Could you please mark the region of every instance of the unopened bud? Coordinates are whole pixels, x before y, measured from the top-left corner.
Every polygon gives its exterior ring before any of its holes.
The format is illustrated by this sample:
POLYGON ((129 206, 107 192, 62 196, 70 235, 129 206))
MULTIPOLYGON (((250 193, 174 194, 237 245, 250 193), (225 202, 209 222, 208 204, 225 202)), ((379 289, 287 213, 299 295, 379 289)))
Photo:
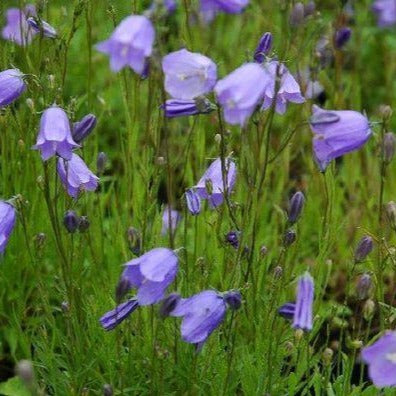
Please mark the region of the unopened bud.
POLYGON ((217 144, 220 144, 222 139, 221 135, 219 134, 215 134, 214 139, 217 144))
POLYGON ((371 290, 372 284, 371 276, 368 273, 361 275, 358 280, 356 287, 356 291, 358 299, 360 300, 364 300, 368 298, 371 290))
POLYGON ((364 317, 366 321, 370 321, 372 318, 375 311, 375 304, 373 300, 369 299, 367 299, 363 307, 363 317, 364 317))
POLYGON ((316 9, 315 2, 313 1, 309 1, 304 7, 304 16, 306 17, 310 16, 314 14, 316 9))
POLYGON ((330 348, 325 348, 325 349, 322 354, 322 360, 325 365, 330 365, 332 361, 334 353, 332 349, 330 348))
POLYGON ((100 152, 97 157, 97 174, 100 175, 104 173, 106 166, 107 160, 107 156, 104 152, 100 152))
POLYGON ((236 249, 238 249, 239 245, 239 238, 240 232, 236 231, 231 231, 227 233, 225 239, 226 243, 230 244, 230 245, 236 249))
POLYGON ((336 49, 340 49, 347 44, 347 43, 350 39, 352 32, 351 28, 346 27, 342 27, 335 32, 334 37, 334 45, 336 49))
POLYGON ((265 59, 265 58, 269 53, 271 51, 273 38, 271 33, 270 32, 266 32, 261 38, 257 47, 254 54, 254 60, 259 63, 263 63, 265 59))
POLYGON ((363 346, 363 341, 359 340, 352 340, 350 343, 350 347, 354 349, 361 349, 363 346))
POLYGON ((261 258, 265 257, 266 256, 268 252, 268 248, 266 246, 262 245, 260 248, 260 254, 261 258))
POLYGON ((394 134, 391 132, 389 132, 384 135, 383 144, 382 143, 383 149, 383 153, 384 163, 389 164, 392 160, 394 156, 395 150, 395 146, 396 140, 394 134))
POLYGON ((156 163, 161 166, 166 164, 166 161, 164 157, 162 156, 160 156, 156 158, 156 163))
POLYGON ((289 204, 288 221, 292 224, 294 224, 298 219, 302 211, 305 202, 305 198, 303 193, 299 191, 297 191, 291 198, 289 204))
POLYGON ((68 302, 67 301, 63 301, 61 304, 61 308, 64 313, 65 313, 69 312, 70 308, 70 306, 68 302))
POLYGON ((39 233, 34 236, 34 241, 36 248, 37 249, 41 249, 44 245, 46 239, 46 235, 43 233, 39 233))
POLYGON ((292 342, 288 341, 286 341, 284 345, 285 349, 285 351, 289 354, 291 354, 293 352, 294 348, 294 344, 292 342))
POLYGON ((31 111, 33 112, 35 111, 35 107, 33 99, 29 98, 26 99, 26 104, 31 111))
POLYGON ((305 11, 303 3, 299 2, 297 2, 293 7, 290 14, 289 21, 289 22, 292 27, 296 27, 300 25, 304 22, 304 17, 305 11))
POLYGON ((385 121, 390 119, 392 115, 393 111, 391 107, 388 105, 381 105, 379 109, 379 112, 381 116, 385 121))
POLYGON ((76 143, 80 143, 81 142, 89 136, 95 127, 97 122, 96 116, 92 114, 89 114, 85 116, 79 121, 74 123, 72 133, 73 139, 76 143))
POLYGON ((373 249, 373 241, 371 237, 369 236, 365 236, 360 239, 360 240, 356 248, 354 258, 355 262, 357 263, 361 262, 366 259, 366 258, 370 253, 373 249))
POLYGON ((75 211, 72 210, 68 210, 65 214, 63 219, 63 223, 66 229, 69 233, 74 233, 77 231, 79 224, 79 220, 77 215, 75 211))

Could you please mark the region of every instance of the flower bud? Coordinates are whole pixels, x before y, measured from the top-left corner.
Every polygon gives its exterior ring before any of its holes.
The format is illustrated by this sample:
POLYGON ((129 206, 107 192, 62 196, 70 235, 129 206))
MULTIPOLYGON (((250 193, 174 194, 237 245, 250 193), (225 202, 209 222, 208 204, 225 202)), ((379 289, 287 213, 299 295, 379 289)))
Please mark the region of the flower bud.
POLYGON ((363 346, 363 341, 359 340, 353 340, 351 341, 349 346, 354 349, 361 349, 363 346))
POLYGON ((65 214, 63 219, 63 223, 65 227, 69 233, 74 233, 76 232, 79 225, 79 220, 77 215, 75 211, 71 210, 68 210, 65 214))
POLYGON ((97 157, 97 174, 99 175, 103 174, 106 166, 107 160, 107 156, 104 152, 100 152, 97 157))
POLYGON ((363 317, 364 317, 366 321, 370 321, 372 318, 375 311, 375 304, 373 300, 369 299, 367 299, 363 307, 363 317))
POLYGON ((293 7, 290 14, 289 21, 289 22, 292 27, 296 27, 300 25, 304 22, 304 14, 305 12, 303 3, 299 2, 297 2, 293 7))
POLYGON ((322 354, 322 360, 325 365, 330 365, 332 361, 334 353, 332 349, 326 347, 322 354))
POLYGON ((124 277, 121 277, 116 287, 115 293, 115 297, 117 304, 121 301, 123 297, 127 294, 131 287, 130 283, 128 279, 124 277))
POLYGON ((103 387, 103 396, 113 396, 113 389, 111 385, 109 384, 105 384, 103 387))
POLYGON ((29 98, 26 99, 26 104, 31 111, 34 112, 35 112, 35 105, 33 99, 29 98))
POLYGON ((83 232, 87 231, 90 225, 90 222, 87 216, 82 216, 79 218, 78 227, 79 232, 83 232))
POLYGON ((385 211, 389 221, 392 227, 395 228, 396 226, 396 203, 393 201, 389 201, 385 206, 385 211))
POLYGON ((296 232, 293 230, 290 229, 285 232, 283 242, 285 247, 288 247, 294 243, 296 239, 296 232))
POLYGON ((201 211, 201 200, 197 192, 192 189, 190 189, 186 191, 185 196, 188 210, 193 216, 198 215, 201 211))
POLYGON ((298 219, 302 211, 305 202, 305 198, 303 193, 299 191, 297 191, 292 197, 290 200, 289 206, 288 221, 292 224, 294 224, 298 219))
POLYGON ((280 279, 282 277, 283 273, 283 268, 279 265, 275 267, 273 273, 275 279, 280 279))
POLYGON ((234 310, 238 310, 241 307, 242 299, 240 292, 235 290, 231 290, 233 291, 229 291, 224 294, 224 301, 226 302, 230 309, 234 310))
POLYGON ((15 372, 17 376, 21 379, 24 384, 29 388, 33 385, 34 377, 33 365, 32 365, 31 361, 27 360, 20 360, 17 364, 15 368, 15 372))
POLYGON ((352 32, 351 28, 346 27, 342 27, 335 32, 334 37, 334 45, 336 49, 341 49, 350 39, 352 32))
POLYGON ((304 17, 306 17, 310 16, 314 14, 316 9, 315 2, 313 1, 309 1, 304 7, 304 17))
POLYGON ((394 156, 395 150, 395 137, 393 133, 389 132, 384 135, 383 142, 383 153, 384 163, 389 164, 392 160, 394 156))
POLYGON ((81 142, 88 137, 95 127, 97 122, 96 116, 92 114, 85 115, 79 122, 75 122, 73 126, 72 136, 74 141, 77 143, 81 142))
POLYGON ((391 107, 388 105, 384 105, 386 104, 379 106, 379 112, 382 118, 386 121, 390 119, 392 115, 393 112, 391 107))
POLYGON ((129 227, 127 231, 127 237, 129 245, 129 249, 136 255, 140 255, 141 245, 141 240, 139 231, 135 228, 133 227, 129 227))
POLYGON ((175 308, 181 299, 181 296, 177 293, 172 293, 166 297, 162 302, 159 311, 161 317, 164 318, 168 316, 175 308))
POLYGON ((372 250, 373 248, 373 241, 371 237, 369 236, 365 236, 363 237, 362 237, 357 246, 355 252, 354 259, 356 263, 362 262, 362 261, 366 259, 366 258, 372 250))
POLYGON ((48 23, 46 21, 40 20, 34 17, 29 17, 27 20, 28 25, 31 27, 34 32, 42 34, 45 37, 52 38, 56 38, 57 36, 57 32, 54 27, 53 27, 48 23))
POLYGON ((304 332, 302 329, 296 329, 294 335, 297 342, 299 341, 303 338, 304 332))
POLYGON ((215 133, 214 139, 217 144, 220 144, 222 139, 222 138, 221 134, 217 133, 216 135, 215 133))
POLYGON ((358 299, 360 300, 364 300, 368 298, 371 290, 372 284, 371 276, 369 274, 365 273, 359 277, 356 287, 356 291, 358 299))
POLYGON ((269 53, 271 51, 273 38, 272 34, 270 32, 266 32, 261 38, 257 47, 254 54, 254 60, 259 63, 263 63, 265 59, 265 58, 269 53))
POLYGON ((226 235, 225 239, 226 243, 230 244, 232 246, 236 249, 238 249, 239 245, 239 238, 240 232, 236 231, 231 231, 226 235))
POLYGON ((265 246, 263 244, 260 248, 260 254, 261 258, 263 258, 267 255, 268 251, 268 248, 265 246))

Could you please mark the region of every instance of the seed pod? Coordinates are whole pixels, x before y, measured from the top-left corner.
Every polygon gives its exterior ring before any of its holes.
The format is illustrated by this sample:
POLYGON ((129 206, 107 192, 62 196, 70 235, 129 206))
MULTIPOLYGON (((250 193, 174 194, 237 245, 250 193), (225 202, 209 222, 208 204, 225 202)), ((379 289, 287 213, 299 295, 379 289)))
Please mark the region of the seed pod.
POLYGON ((371 237, 369 236, 366 236, 362 237, 357 246, 355 252, 354 259, 356 263, 363 262, 372 250, 373 248, 373 241, 371 237))
POLYGON ((298 219, 301 214, 305 202, 305 198, 303 193, 299 191, 297 191, 292 197, 290 200, 289 205, 288 221, 292 224, 294 224, 298 219))
POLYGON ((65 214, 63 219, 63 223, 65 227, 69 233, 74 233, 76 232, 79 225, 79 220, 77 215, 75 211, 71 210, 68 210, 65 214))
POLYGON ((322 360, 325 365, 330 365, 332 361, 334 353, 332 349, 326 347, 322 354, 322 360))
POLYGON ((129 245, 129 249, 136 255, 140 255, 141 245, 141 240, 139 231, 135 228, 133 227, 129 227, 127 231, 127 237, 129 245))

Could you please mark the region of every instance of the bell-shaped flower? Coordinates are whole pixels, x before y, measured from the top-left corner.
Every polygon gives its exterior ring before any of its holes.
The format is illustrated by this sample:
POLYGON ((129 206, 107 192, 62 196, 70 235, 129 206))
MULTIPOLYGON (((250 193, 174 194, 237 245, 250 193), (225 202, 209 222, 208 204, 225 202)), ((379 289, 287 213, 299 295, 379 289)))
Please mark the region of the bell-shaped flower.
POLYGON ((376 14, 378 26, 383 27, 390 27, 396 24, 396 2, 393 0, 375 0, 372 6, 372 11, 376 14))
POLYGON ((152 50, 155 37, 155 31, 152 23, 147 17, 138 15, 131 15, 123 20, 116 28, 108 40, 102 42, 96 45, 96 49, 101 52, 110 56, 110 67, 112 71, 116 72, 127 66, 128 66, 141 76, 145 71, 147 58, 152 54, 152 50))
POLYGON ((56 38, 57 36, 57 32, 55 28, 45 21, 34 17, 29 17, 27 20, 28 25, 33 29, 33 31, 45 37, 50 38, 56 38))
POLYGON ((8 69, 0 72, 0 107, 6 106, 10 104, 20 97, 26 89, 26 85, 23 79, 23 74, 17 69, 8 69))
POLYGON ((216 83, 217 77, 217 66, 211 59, 201 54, 191 52, 185 49, 173 52, 165 56, 162 61, 162 68, 165 75, 165 91, 175 99, 190 100, 210 92, 216 83))
POLYGON ((33 148, 34 149, 40 150, 42 159, 45 161, 47 160, 56 154, 65 159, 70 160, 72 156, 72 150, 81 146, 75 143, 72 137, 69 120, 64 110, 56 106, 52 106, 44 111, 41 117, 40 124, 40 128, 36 144, 33 148))
POLYGON ((243 12, 244 8, 249 4, 249 0, 201 0, 201 5, 200 10, 202 15, 205 22, 211 22, 216 15, 221 12, 233 14, 237 14, 243 12))
POLYGON ((292 327, 308 331, 312 330, 313 322, 312 315, 312 309, 314 298, 314 282, 312 276, 308 273, 304 273, 298 280, 296 300, 292 327))
POLYGON ((164 236, 168 233, 169 229, 172 233, 174 233, 178 225, 181 220, 181 216, 180 212, 174 209, 173 209, 167 205, 165 205, 162 218, 162 224, 161 235, 164 236))
POLYGON ((4 201, 0 201, 0 254, 4 252, 5 249, 16 222, 16 211, 14 207, 9 203, 4 201))
POLYGON ((322 109, 317 106, 313 106, 313 114, 310 120, 310 127, 314 134, 313 141, 313 147, 315 158, 321 171, 324 171, 330 162, 334 159, 358 149, 364 145, 371 136, 372 132, 367 117, 356 111, 345 110, 339 111, 322 109))
POLYGON ((77 199, 81 191, 85 190, 88 191, 93 191, 97 190, 99 178, 92 173, 83 160, 78 155, 73 153, 71 159, 67 161, 61 158, 58 159, 57 168, 58 174, 63 185, 66 190, 71 197, 77 199))
POLYGON ((19 45, 25 45, 30 43, 37 32, 28 25, 27 19, 31 16, 35 16, 36 14, 35 5, 28 5, 22 10, 15 8, 11 8, 7 10, 6 15, 6 26, 2 30, 2 35, 3 39, 11 41, 16 43, 19 45))

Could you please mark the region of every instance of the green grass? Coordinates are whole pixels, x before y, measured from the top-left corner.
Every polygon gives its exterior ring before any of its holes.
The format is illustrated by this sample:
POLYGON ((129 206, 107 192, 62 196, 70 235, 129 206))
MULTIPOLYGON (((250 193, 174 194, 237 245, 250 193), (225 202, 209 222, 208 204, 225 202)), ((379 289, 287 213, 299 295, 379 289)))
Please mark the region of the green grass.
MULTIPOLYGON (((277 154, 288 133, 310 117, 312 103, 290 105, 285 116, 276 115, 271 125, 268 111, 256 114, 244 129, 228 126, 221 132, 216 112, 208 116, 165 120, 159 108, 164 98, 160 56, 183 47, 209 55, 217 64, 221 78, 250 58, 262 33, 269 30, 274 34, 274 52, 293 71, 318 64, 314 47, 321 34, 330 34, 342 8, 340 1, 318 1, 319 13, 295 30, 287 25, 291 2, 254 0, 243 15, 219 15, 209 27, 197 25, 188 20, 197 2, 182 0, 177 13, 166 20, 155 20, 157 37, 151 77, 143 82, 129 69, 117 74, 110 72, 107 57, 94 50, 94 44, 107 38, 117 23, 132 12, 142 13, 149 1, 64 1, 36 2, 42 16, 60 32, 59 40, 37 39, 24 49, 2 40, 0 44, 0 70, 15 66, 28 75, 29 90, 13 105, 0 112, 0 195, 4 200, 18 195, 18 222, 0 265, 0 375, 4 382, 13 376, 13 365, 21 359, 33 361, 38 395, 101 395, 104 383, 112 384, 115 395, 365 395, 381 394, 369 382, 360 362, 355 340, 366 344, 382 330, 394 328, 394 312, 391 308, 395 277, 395 235, 384 215, 379 218, 381 124, 375 124, 373 137, 360 151, 349 154, 321 175, 312 159, 311 132, 307 124, 299 127, 283 151, 277 154), (101 315, 115 306, 114 291, 124 263, 135 257, 128 246, 127 229, 132 226, 140 231, 142 252, 161 246, 177 249, 181 265, 176 281, 169 289, 187 296, 205 289, 240 289, 244 305, 233 316, 230 312, 199 354, 180 339, 179 318, 159 319, 157 306, 140 308, 114 331, 105 333, 98 322, 101 315), (98 116, 98 125, 80 152, 89 166, 94 169, 98 152, 104 151, 110 159, 98 193, 84 193, 77 202, 69 198, 56 178, 54 158, 44 166, 37 151, 33 151, 41 112, 54 102, 66 109, 72 122, 91 112, 98 116), (227 204, 213 211, 206 207, 196 219, 186 211, 182 193, 197 182, 212 159, 220 155, 217 133, 222 133, 225 153, 233 155, 238 167, 238 177, 230 208, 242 231, 240 250, 224 244, 224 235, 235 228, 227 204), (276 315, 278 306, 294 298, 295 278, 308 269, 315 279, 314 330, 299 338, 288 322, 276 315), (298 241, 285 251, 282 244, 288 199, 297 188, 303 191, 307 199, 302 218, 295 227, 298 241), (370 272, 375 282, 372 298, 376 302, 373 320, 365 320, 354 290, 358 274, 370 272), (62 226, 63 213, 70 208, 91 221, 89 231, 70 236, 62 226), (161 215, 166 202, 184 213, 175 235, 161 236, 161 215), (359 238, 369 233, 376 242, 374 251, 363 263, 353 266, 353 252, 359 238), (265 140, 268 133, 270 159, 261 191, 258 184, 265 167, 265 140), (47 190, 55 214, 52 225, 45 197, 47 190), (335 351, 330 363, 322 358, 326 347, 335 351), (284 275, 276 279, 274 269, 280 265, 284 275), (62 312, 61 303, 68 300, 71 310, 62 312), (268 247, 268 255, 259 255, 262 245, 268 247), (38 244, 37 234, 45 233, 45 241, 38 244), (244 245, 254 248, 247 256, 243 251, 244 245)), ((378 30, 368 1, 358 1, 352 37, 337 64, 321 70, 318 77, 327 90, 326 108, 366 111, 371 121, 381 121, 380 104, 395 105, 396 38, 393 30, 378 30)), ((396 198, 395 162, 387 166, 383 203, 396 198)), ((15 396, 27 394, 13 378, 10 392, 0 383, 0 393, 15 396)), ((0 6, 0 17, 10 6, 22 6, 25 2, 2 0, 0 6)), ((395 128, 393 117, 387 128, 395 128)))

